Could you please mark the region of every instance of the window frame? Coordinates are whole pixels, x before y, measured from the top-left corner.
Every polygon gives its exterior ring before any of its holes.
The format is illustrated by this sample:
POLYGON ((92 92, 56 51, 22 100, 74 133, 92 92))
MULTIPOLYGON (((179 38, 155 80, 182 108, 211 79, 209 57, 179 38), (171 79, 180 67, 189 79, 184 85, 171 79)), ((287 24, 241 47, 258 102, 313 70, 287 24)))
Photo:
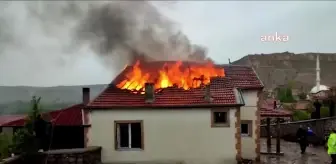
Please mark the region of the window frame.
POLYGON ((115 150, 120 151, 135 151, 144 150, 144 133, 143 124, 143 120, 118 120, 114 121, 114 134, 115 134, 114 138, 115 150), (118 133, 118 124, 131 124, 134 123, 140 123, 141 131, 141 148, 129 148, 119 147, 118 138, 119 138, 118 133))
POLYGON ((212 109, 211 112, 211 127, 230 127, 230 109, 228 108, 221 108, 219 109, 212 109), (226 121, 227 119, 226 123, 215 123, 215 118, 214 113, 217 112, 225 112, 226 114, 226 118, 227 116, 226 121))
POLYGON ((241 137, 252 137, 253 135, 253 121, 251 120, 241 120, 240 129, 241 137), (243 124, 247 124, 248 126, 248 133, 246 134, 247 133, 242 133, 241 130, 241 125, 243 124))

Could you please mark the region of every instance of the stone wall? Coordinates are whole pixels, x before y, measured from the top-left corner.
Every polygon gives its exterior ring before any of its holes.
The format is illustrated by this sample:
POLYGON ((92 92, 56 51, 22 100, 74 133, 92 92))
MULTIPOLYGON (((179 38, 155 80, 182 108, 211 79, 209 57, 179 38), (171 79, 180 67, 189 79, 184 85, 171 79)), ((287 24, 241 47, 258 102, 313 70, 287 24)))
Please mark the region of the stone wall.
MULTIPOLYGON (((316 119, 310 120, 300 121, 285 123, 281 123, 280 126, 280 136, 282 137, 289 134, 296 134, 296 132, 300 126, 301 125, 304 127, 309 127, 315 132, 318 137, 324 137, 325 134, 332 128, 336 128, 336 117, 327 117, 329 118, 316 119)), ((276 124, 271 124, 271 136, 273 137, 277 136, 276 124)), ((261 125, 261 137, 265 137, 267 136, 266 125, 261 125)))
POLYGON ((50 164, 100 164, 101 162, 101 147, 89 147, 87 148, 69 149, 53 150, 35 155, 29 158, 25 158, 18 156, 11 158, 9 158, 0 163, 1 164, 28 164, 26 163, 43 164, 47 163, 50 164))

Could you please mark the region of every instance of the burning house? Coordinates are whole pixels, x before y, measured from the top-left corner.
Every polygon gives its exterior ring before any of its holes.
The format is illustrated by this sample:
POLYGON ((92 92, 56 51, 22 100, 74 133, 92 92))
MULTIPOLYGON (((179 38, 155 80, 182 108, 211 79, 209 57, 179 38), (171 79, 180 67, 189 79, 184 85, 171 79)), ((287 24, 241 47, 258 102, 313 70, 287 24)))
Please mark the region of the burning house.
POLYGON ((259 100, 258 96, 261 92, 263 85, 252 68, 246 66, 224 65, 216 65, 209 63, 177 62, 168 62, 154 61, 138 63, 131 66, 127 66, 98 97, 87 105, 84 112, 86 123, 91 125, 86 132, 86 145, 91 146, 102 146, 102 163, 117 162, 128 162, 157 161, 179 163, 217 164, 221 163, 230 164, 242 159, 260 159, 259 135, 260 131, 260 117, 258 107, 259 100))

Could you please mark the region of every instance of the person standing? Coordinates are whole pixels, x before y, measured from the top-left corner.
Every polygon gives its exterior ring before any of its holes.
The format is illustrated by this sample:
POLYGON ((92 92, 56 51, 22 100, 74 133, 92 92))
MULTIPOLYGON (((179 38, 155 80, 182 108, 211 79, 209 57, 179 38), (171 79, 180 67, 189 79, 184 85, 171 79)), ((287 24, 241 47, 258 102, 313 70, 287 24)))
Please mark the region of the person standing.
POLYGON ((315 135, 313 131, 309 126, 307 129, 308 140, 307 138, 307 140, 310 148, 311 146, 312 148, 312 145, 314 138, 315 135))
POLYGON ((315 114, 314 112, 315 116, 315 119, 320 119, 320 111, 322 104, 318 101, 320 100, 316 99, 313 105, 314 105, 315 109, 315 114))
POLYGON ((329 136, 329 138, 327 143, 328 149, 328 153, 330 156, 332 160, 331 164, 336 164, 336 129, 334 128, 329 136))
POLYGON ((308 133, 306 129, 304 129, 301 125, 299 129, 298 129, 296 134, 297 140, 300 146, 301 152, 301 154, 304 154, 306 150, 307 144, 308 144, 307 141, 307 137, 308 133))

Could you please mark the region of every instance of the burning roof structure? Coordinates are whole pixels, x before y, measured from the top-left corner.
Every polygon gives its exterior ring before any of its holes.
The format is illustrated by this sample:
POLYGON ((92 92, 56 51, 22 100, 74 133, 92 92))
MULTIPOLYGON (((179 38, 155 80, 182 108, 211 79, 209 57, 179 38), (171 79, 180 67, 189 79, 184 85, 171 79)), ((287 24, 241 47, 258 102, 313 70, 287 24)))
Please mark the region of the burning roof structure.
POLYGON ((193 107, 216 106, 223 106, 244 105, 240 89, 262 89, 263 85, 252 68, 247 66, 227 65, 216 65, 212 63, 203 63, 174 61, 153 61, 149 62, 137 62, 133 65, 126 67, 98 97, 88 104, 87 108, 96 109, 108 108, 131 107, 193 107))

